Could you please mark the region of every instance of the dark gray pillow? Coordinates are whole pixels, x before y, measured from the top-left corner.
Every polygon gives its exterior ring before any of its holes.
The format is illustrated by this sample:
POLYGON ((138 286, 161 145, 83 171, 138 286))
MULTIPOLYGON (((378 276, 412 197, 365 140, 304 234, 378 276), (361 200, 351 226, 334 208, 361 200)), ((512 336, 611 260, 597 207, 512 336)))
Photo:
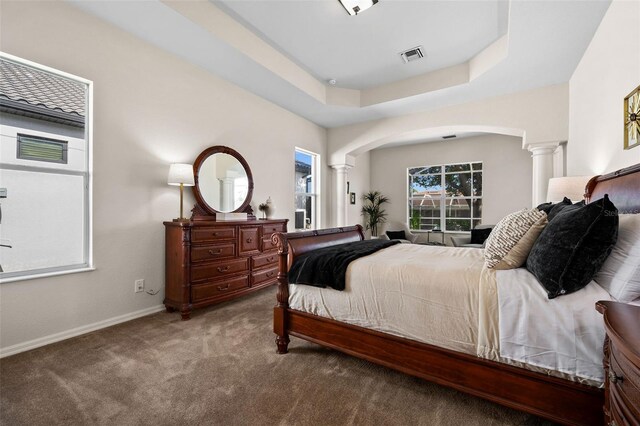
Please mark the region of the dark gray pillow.
POLYGON ((548 214, 548 213, 553 206, 553 203, 551 202, 546 202, 548 203, 543 203, 539 205, 536 207, 539 211, 543 211, 548 214))
MULTIPOLYGON (((568 211, 577 209, 585 206, 585 201, 581 201, 574 204, 566 204, 564 203, 555 205, 550 211, 547 216, 549 222, 555 217, 562 212, 566 212, 568 211)), ((566 198, 564 199, 570 201, 566 198)))
POLYGON ((399 239, 404 240, 408 239, 406 237, 405 231, 386 231, 386 233, 388 237, 390 240, 394 240, 399 239))
POLYGON ((549 202, 541 204, 536 207, 539 211, 543 211, 548 215, 553 208, 557 206, 561 206, 558 208, 562 209, 562 207, 567 206, 572 204, 572 201, 566 197, 564 197, 562 202, 556 203, 549 202))
POLYGON ((542 209, 537 209, 547 213, 547 220, 550 220, 556 215, 566 208, 572 205, 571 200, 564 196, 564 199, 558 203, 557 203, 542 209))
POLYGON ((604 198, 585 205, 576 204, 559 212, 553 220, 549 222, 536 241, 527 259, 526 267, 538 280, 547 292, 550 299, 577 291, 587 285, 594 277, 610 253, 617 240, 618 228, 618 211, 606 194, 604 198))

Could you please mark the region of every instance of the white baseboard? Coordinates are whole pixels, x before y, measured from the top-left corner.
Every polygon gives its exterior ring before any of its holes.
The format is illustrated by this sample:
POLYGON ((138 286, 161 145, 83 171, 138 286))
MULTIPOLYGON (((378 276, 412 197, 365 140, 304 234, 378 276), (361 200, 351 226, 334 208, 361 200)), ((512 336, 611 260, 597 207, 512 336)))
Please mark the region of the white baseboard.
POLYGON ((0 358, 23 352, 50 344, 91 332, 155 313, 165 309, 164 305, 158 305, 152 307, 122 315, 76 328, 35 339, 25 342, 16 344, 5 348, 0 348, 0 358))

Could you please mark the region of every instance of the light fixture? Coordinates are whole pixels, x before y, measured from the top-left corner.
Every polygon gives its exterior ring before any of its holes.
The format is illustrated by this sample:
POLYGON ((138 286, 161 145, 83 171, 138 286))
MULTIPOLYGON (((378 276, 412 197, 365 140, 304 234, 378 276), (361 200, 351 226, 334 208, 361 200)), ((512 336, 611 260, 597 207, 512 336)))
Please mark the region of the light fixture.
POLYGON ((173 221, 180 222, 187 221, 187 219, 183 217, 183 186, 195 186, 193 167, 191 164, 184 164, 176 163, 170 165, 168 177, 168 184, 174 186, 180 186, 180 217, 173 221))
POLYGON ((547 202, 561 202, 565 196, 568 198, 575 203, 584 199, 585 189, 587 183, 592 176, 574 176, 572 177, 561 177, 551 178, 549 181, 547 195, 547 202))
POLYGON ((349 14, 353 16, 358 14, 376 4, 379 0, 339 0, 342 5, 349 14))

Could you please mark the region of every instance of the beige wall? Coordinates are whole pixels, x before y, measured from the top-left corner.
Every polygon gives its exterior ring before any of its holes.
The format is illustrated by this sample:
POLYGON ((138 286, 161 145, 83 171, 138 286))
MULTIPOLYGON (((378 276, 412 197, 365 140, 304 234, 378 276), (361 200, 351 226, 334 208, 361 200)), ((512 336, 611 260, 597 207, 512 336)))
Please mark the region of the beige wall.
POLYGON ((567 166, 569 175, 578 175, 601 174, 632 165, 640 162, 640 147, 625 151, 623 147, 623 99, 640 84, 640 1, 614 0, 610 6, 584 55, 570 80, 570 114, 569 143, 567 147, 567 166))
POLYGON ((508 213, 529 207, 531 202, 532 180, 532 163, 529 152, 521 149, 521 138, 497 135, 485 135, 455 140, 441 141, 371 150, 371 187, 390 197, 391 203, 387 208, 388 220, 406 223, 407 205, 407 168, 412 167, 462 162, 483 162, 483 224, 495 224, 508 213))
MULTIPOLYGON (((169 165, 173 162, 193 162, 201 151, 211 145, 228 145, 243 154, 252 169, 255 181, 254 206, 271 196, 276 206, 276 215, 293 220, 294 146, 322 154, 324 179, 329 176, 326 166, 326 130, 245 91, 82 12, 65 2, 30 2, 2 2, 0 27, 2 51, 86 78, 94 82, 94 254, 96 271, 50 278, 2 284, 0 288, 0 349, 4 352, 46 342, 47 336, 64 337, 110 321, 158 308, 163 298, 164 262, 164 230, 161 222, 178 216, 178 190, 165 184, 169 165), (148 289, 161 290, 156 296, 133 292, 133 281, 144 277, 148 289)), ((186 207, 193 204, 193 196, 187 190, 186 207)), ((323 184, 323 196, 328 200, 328 186, 323 184)))
POLYGON ((348 170, 348 180, 350 183, 350 192, 354 192, 356 195, 356 204, 351 206, 349 198, 347 198, 347 225, 362 224, 364 223, 363 218, 361 215, 362 201, 362 197, 365 192, 369 191, 370 187, 370 152, 366 152, 355 158, 355 168, 348 170))

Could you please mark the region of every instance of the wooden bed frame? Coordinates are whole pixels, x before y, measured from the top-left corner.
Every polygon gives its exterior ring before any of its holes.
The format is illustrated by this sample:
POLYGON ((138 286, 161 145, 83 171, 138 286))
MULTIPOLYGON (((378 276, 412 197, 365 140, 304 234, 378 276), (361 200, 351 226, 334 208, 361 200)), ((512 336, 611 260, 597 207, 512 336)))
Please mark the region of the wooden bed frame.
MULTIPOLYGON (((576 425, 602 425, 604 421, 603 407, 604 399, 604 389, 597 388, 426 344, 291 309, 288 305, 289 291, 287 273, 292 260, 297 256, 317 248, 364 239, 362 226, 357 225, 346 227, 296 233, 276 234, 271 238, 278 248, 279 260, 277 303, 274 309, 274 331, 276 335, 277 353, 286 354, 290 335, 295 336, 333 349, 504 405, 562 423, 576 425)), ((597 199, 607 193, 621 213, 640 213, 640 164, 616 172, 592 178, 587 185, 585 197, 588 201, 597 199)))

